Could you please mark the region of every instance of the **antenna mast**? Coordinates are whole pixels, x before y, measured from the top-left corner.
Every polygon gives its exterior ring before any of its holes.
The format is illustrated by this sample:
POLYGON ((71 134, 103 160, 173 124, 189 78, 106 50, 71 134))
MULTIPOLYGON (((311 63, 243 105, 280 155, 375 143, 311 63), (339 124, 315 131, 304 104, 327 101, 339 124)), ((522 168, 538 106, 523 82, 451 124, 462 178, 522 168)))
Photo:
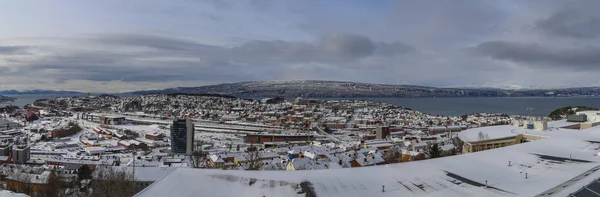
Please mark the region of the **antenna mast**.
POLYGON ((525 109, 528 111, 528 116, 531 116, 531 114, 534 109, 533 107, 529 106, 525 109))

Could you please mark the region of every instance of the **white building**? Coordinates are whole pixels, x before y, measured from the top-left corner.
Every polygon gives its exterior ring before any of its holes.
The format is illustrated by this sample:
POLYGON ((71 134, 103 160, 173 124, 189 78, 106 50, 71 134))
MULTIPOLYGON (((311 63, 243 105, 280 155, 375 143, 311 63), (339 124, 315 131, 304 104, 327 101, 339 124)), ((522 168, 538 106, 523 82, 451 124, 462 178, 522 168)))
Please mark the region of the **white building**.
POLYGON ((582 111, 576 112, 577 115, 584 114, 587 116, 587 121, 590 122, 596 122, 600 121, 600 110, 591 110, 589 111, 582 111))
POLYGON ((88 155, 93 155, 102 154, 104 153, 106 149, 102 147, 87 147, 85 150, 88 155))
POLYGON ((512 123, 513 126, 520 127, 526 129, 535 130, 539 131, 546 130, 548 127, 548 121, 544 120, 513 120, 512 123))

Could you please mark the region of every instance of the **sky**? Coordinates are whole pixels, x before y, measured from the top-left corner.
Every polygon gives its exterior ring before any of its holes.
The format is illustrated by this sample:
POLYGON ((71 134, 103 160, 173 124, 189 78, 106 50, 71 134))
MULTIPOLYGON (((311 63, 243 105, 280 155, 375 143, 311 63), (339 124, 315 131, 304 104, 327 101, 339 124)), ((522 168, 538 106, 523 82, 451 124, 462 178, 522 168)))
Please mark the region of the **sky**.
POLYGON ((28 0, 0 0, 0 89, 28 90, 33 89, 71 90, 86 92, 120 92, 248 81, 281 80, 327 80, 390 84, 404 84, 445 87, 547 88, 600 86, 600 11, 600 1, 510 0, 497 1, 439 0, 416 1, 386 0, 369 1, 359 0, 153 0, 56 0, 50 1, 28 0))

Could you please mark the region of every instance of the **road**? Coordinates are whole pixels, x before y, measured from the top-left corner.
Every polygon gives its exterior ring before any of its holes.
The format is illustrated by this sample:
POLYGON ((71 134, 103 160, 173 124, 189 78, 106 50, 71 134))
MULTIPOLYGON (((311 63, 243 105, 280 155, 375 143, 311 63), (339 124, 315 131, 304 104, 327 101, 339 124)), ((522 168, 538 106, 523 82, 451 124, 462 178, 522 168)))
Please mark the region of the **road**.
POLYGON ((361 111, 360 109, 355 109, 353 114, 348 122, 347 121, 346 128, 352 128, 354 127, 354 123, 357 116, 360 115, 361 111))
POLYGON ((320 134, 327 137, 328 138, 332 141, 336 143, 337 144, 339 144, 341 141, 333 136, 322 130, 318 125, 314 124, 313 125, 313 129, 314 129, 320 134))

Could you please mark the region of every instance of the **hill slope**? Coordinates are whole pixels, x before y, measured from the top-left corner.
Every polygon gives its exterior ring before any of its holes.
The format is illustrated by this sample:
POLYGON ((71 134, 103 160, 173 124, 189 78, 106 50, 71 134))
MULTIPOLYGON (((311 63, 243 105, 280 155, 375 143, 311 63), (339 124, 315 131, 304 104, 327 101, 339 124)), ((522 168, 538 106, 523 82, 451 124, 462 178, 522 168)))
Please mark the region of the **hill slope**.
POLYGON ((539 96, 571 96, 594 95, 600 95, 600 88, 593 87, 587 88, 577 88, 557 89, 547 90, 543 89, 531 90, 511 90, 488 88, 441 88, 407 85, 397 85, 375 84, 350 82, 330 81, 266 81, 262 82, 244 82, 223 84, 194 87, 183 87, 160 90, 143 91, 131 92, 134 94, 143 94, 156 93, 169 94, 174 93, 203 94, 222 94, 240 97, 311 97, 315 98, 330 97, 516 97, 539 96))

